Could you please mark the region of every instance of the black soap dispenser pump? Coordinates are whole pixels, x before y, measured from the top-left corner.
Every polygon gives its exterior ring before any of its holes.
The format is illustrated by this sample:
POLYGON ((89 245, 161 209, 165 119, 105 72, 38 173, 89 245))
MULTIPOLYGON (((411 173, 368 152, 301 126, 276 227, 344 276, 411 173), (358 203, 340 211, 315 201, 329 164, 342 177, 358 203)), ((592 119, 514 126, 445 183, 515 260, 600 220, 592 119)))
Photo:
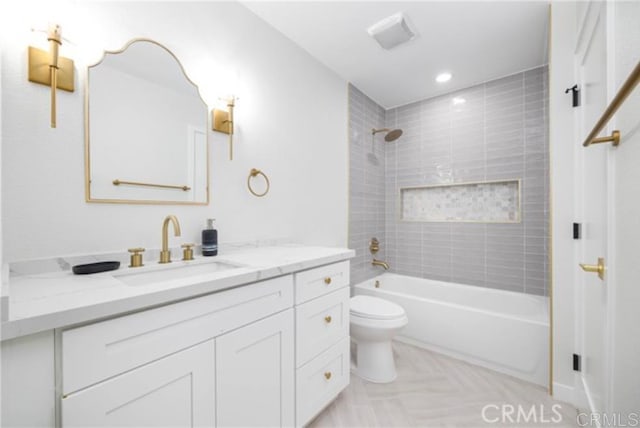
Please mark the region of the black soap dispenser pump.
POLYGON ((218 253, 218 237, 217 230, 213 228, 213 223, 216 219, 207 219, 207 229, 202 231, 202 256, 216 256, 218 253))

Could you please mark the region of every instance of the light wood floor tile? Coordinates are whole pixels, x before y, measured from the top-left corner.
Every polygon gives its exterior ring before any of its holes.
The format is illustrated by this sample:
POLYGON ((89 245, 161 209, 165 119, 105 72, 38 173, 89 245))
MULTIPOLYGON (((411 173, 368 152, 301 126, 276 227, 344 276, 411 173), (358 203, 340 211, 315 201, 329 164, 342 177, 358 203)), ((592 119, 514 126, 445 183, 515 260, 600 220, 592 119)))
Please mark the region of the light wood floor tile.
MULTIPOLYGON (((310 428, 329 427, 532 427, 576 427, 576 409, 571 405, 556 401, 541 387, 527 382, 439 354, 402 343, 393 342, 398 374, 396 381, 390 384, 377 384, 365 381, 352 375, 350 386, 310 424, 310 428), (537 419, 535 423, 517 423, 507 420, 496 423, 485 422, 482 418, 482 408, 490 404, 500 406, 504 404, 516 407, 520 404, 527 412, 533 405, 537 406, 537 419), (551 423, 554 414, 551 407, 555 404, 561 405, 562 422, 551 423), (545 417, 544 421, 539 420, 542 413, 545 417)), ((490 417, 497 417, 501 414, 491 408, 490 417)))

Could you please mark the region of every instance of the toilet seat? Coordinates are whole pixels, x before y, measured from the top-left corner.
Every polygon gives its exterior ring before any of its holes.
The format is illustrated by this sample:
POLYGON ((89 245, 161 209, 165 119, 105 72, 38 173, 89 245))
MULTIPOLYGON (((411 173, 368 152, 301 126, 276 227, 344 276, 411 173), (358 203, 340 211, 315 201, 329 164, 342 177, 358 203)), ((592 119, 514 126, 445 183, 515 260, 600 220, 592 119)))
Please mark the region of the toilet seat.
POLYGON ((393 320, 400 319, 405 317, 405 312, 402 307, 392 302, 376 297, 364 295, 358 295, 350 298, 350 312, 352 316, 368 319, 383 320, 393 320))

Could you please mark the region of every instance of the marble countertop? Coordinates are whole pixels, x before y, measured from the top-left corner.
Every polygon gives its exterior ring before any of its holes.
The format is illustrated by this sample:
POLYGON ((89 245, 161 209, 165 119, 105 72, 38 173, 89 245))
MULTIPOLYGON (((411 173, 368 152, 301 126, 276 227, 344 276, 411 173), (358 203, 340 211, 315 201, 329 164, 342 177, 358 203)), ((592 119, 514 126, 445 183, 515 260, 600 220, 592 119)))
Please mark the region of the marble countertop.
MULTIPOLYGON (((356 255, 353 250, 341 248, 317 247, 287 244, 263 247, 245 247, 222 249, 216 257, 198 257, 191 262, 175 261, 169 265, 161 265, 148 261, 144 267, 130 269, 125 261, 117 271, 86 275, 74 275, 70 270, 70 263, 61 257, 37 264, 22 263, 12 267, 8 279, 8 318, 1 324, 1 339, 5 340, 47 330, 96 320, 248 284, 253 282, 348 259, 356 255), (234 266, 223 270, 194 274, 151 284, 129 285, 118 277, 175 268, 188 264, 194 266, 212 262, 229 264, 234 266)), ((88 262, 97 260, 89 258, 88 262)))

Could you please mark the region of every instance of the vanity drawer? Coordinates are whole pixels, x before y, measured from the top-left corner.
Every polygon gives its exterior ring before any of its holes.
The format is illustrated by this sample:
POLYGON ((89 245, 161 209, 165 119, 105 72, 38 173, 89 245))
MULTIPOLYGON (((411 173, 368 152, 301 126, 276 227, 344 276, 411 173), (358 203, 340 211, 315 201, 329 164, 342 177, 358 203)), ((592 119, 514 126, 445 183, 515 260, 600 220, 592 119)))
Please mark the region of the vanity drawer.
POLYGON ((296 366, 299 367, 349 334, 349 287, 344 287, 339 290, 305 303, 296 307, 296 366))
POLYGON ((349 285, 349 261, 344 261, 300 272, 295 274, 295 302, 298 304, 307 301, 349 285))
POLYGON ((293 303, 293 277, 289 275, 157 308, 144 311, 89 325, 62 331, 61 335, 62 349, 62 390, 66 394, 158 359, 290 307, 293 303))
POLYGON ((350 376, 350 370, 349 337, 345 338, 297 370, 296 383, 296 426, 302 426, 306 424, 337 396, 349 384, 350 376))

